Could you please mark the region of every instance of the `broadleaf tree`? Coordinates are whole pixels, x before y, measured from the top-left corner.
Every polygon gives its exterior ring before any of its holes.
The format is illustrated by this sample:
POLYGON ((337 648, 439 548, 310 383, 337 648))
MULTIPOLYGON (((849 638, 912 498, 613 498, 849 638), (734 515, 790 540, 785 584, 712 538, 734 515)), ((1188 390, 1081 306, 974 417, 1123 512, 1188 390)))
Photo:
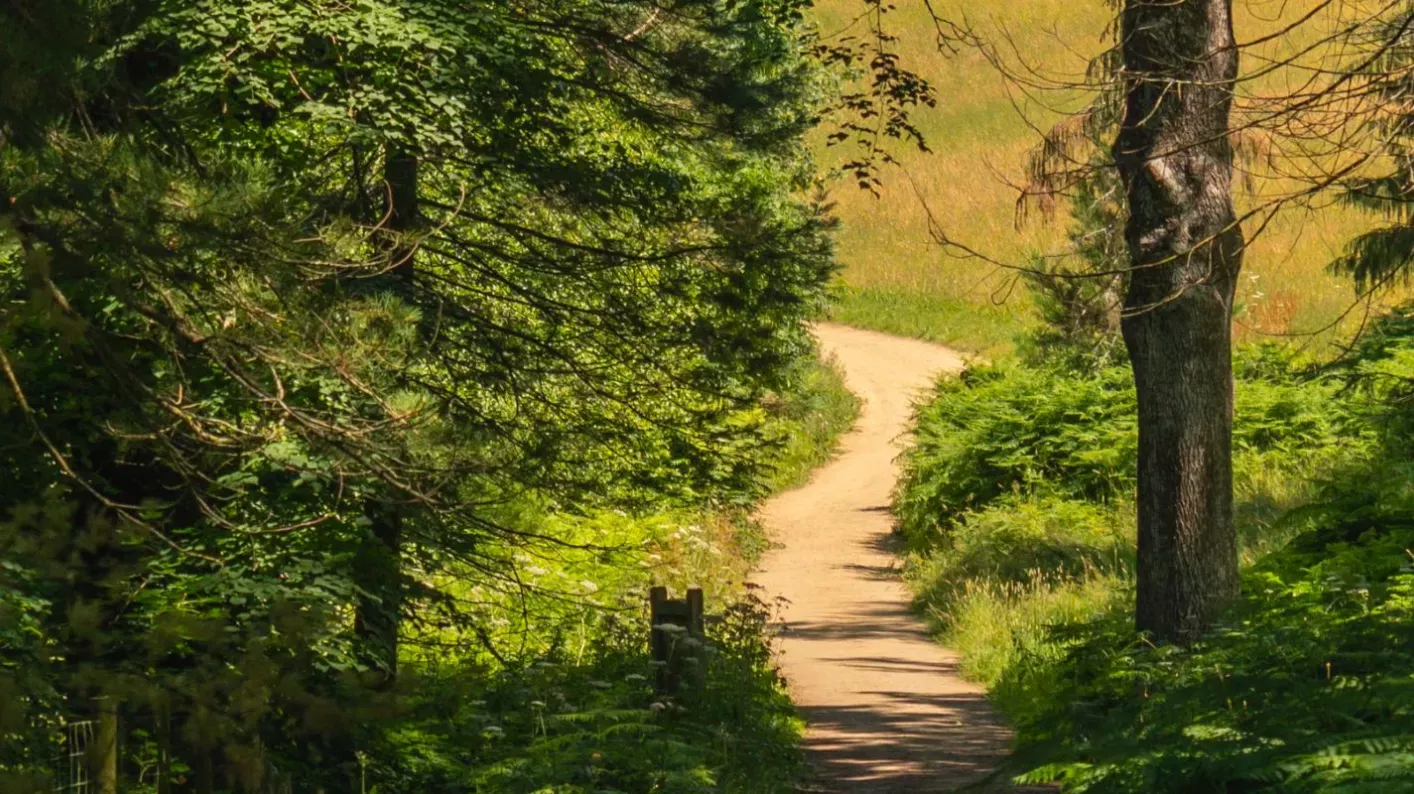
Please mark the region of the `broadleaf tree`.
POLYGON ((1230 0, 1193 0, 1181 3, 1127 0, 1121 12, 1120 43, 1126 100, 1113 156, 1126 191, 1128 212, 1125 234, 1131 262, 1121 328, 1135 375, 1139 409, 1137 627, 1166 640, 1191 641, 1205 630, 1219 610, 1238 595, 1239 583, 1233 509, 1231 444, 1233 397, 1231 346, 1233 302, 1245 244, 1232 199, 1233 149, 1230 140, 1230 114, 1239 61, 1230 0))
POLYGON ((58 3, 18 0, 0 13, 0 284, 8 301, 0 311, 0 469, 0 644, 0 789, 31 790, 59 719, 87 712, 91 696, 118 695, 128 709, 156 715, 196 791, 257 790, 286 781, 344 791, 397 703, 397 644, 406 615, 473 630, 446 577, 503 574, 504 552, 539 530, 500 521, 497 505, 528 498, 570 511, 749 496, 763 460, 755 404, 811 346, 803 322, 815 313, 830 266, 826 218, 799 196, 812 176, 801 139, 822 103, 799 0, 467 3, 304 0, 74 0, 58 3))

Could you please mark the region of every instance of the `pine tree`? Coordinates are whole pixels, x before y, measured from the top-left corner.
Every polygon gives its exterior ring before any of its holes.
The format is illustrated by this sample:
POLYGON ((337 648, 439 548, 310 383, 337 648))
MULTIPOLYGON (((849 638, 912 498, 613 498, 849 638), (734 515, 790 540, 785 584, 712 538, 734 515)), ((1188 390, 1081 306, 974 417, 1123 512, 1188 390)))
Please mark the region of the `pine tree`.
POLYGON ((0 668, 0 731, 29 726, 0 752, 0 787, 11 792, 45 754, 45 723, 99 693, 119 694, 134 710, 172 715, 168 738, 202 787, 257 790, 278 775, 334 791, 352 786, 355 748, 373 745, 399 694, 393 683, 400 620, 409 614, 473 635, 475 614, 437 583, 471 572, 491 576, 533 527, 505 525, 497 507, 519 499, 552 501, 566 511, 750 494, 763 464, 755 404, 811 346, 803 323, 817 308, 830 263, 825 218, 795 196, 811 175, 800 137, 814 118, 818 82, 800 33, 802 2, 770 0, 731 4, 690 0, 663 14, 654 3, 542 2, 495 4, 245 0, 74 3, 10 3, 0 13, 0 285, 7 297, 0 314, 0 494, 0 639, 31 635, 0 668))

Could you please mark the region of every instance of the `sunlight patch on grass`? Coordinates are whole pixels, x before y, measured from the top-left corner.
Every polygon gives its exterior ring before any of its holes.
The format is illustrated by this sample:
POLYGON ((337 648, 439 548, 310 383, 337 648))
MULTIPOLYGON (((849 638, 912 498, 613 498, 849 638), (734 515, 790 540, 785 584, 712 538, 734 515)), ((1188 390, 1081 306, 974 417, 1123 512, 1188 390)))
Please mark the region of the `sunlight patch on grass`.
MULTIPOLYGON (((898 144, 893 151, 900 165, 886 170, 878 198, 840 177, 830 193, 842 225, 838 238, 842 289, 835 320, 868 328, 950 343, 968 349, 986 349, 1006 342, 1006 327, 1021 328, 1030 309, 1023 288, 1012 288, 1014 273, 977 259, 960 259, 941 250, 929 233, 930 215, 948 236, 1006 264, 1025 266, 1032 252, 1064 250, 1064 208, 1050 224, 1034 216, 1019 223, 1017 201, 1027 158, 1042 131, 1085 103, 1085 96, 1069 89, 1030 94, 1008 84, 979 52, 965 50, 949 58, 936 52, 934 27, 922 2, 906 0, 884 18, 904 66, 925 75, 938 91, 939 107, 913 113, 933 153, 898 144), (994 304, 1001 299, 1014 319, 998 322, 994 304), (967 316, 979 312, 990 316, 981 321, 967 316)), ((1327 267, 1350 239, 1377 223, 1371 216, 1324 201, 1317 212, 1297 207, 1281 213, 1249 243, 1235 331, 1239 340, 1286 340, 1321 351, 1359 325, 1360 313, 1329 328, 1354 303, 1354 290, 1346 278, 1329 273, 1327 267)), ((963 21, 996 46, 1014 71, 1034 70, 1059 83, 1080 79, 1087 61, 1108 46, 1106 32, 1113 11, 1104 0, 1022 0, 1004 5, 944 0, 933 5, 943 17, 963 21)), ((1255 40, 1309 11, 1320 0, 1298 0, 1278 6, 1267 0, 1239 0, 1235 8, 1240 39, 1255 40)), ((860 0, 821 0, 814 12, 823 33, 861 33, 860 0)), ((1292 35, 1278 36, 1245 55, 1248 72, 1302 49, 1321 31, 1313 26, 1292 35)), ((1262 163, 1247 163, 1255 193, 1238 197, 1240 213, 1294 187, 1262 163)), ((852 143, 827 148, 823 128, 814 140, 817 159, 827 173, 858 154, 852 143)), ((1249 98, 1281 92, 1286 78, 1279 74, 1241 85, 1240 93, 1249 98)))
POLYGON ((905 337, 916 338, 943 344, 964 352, 992 358, 1004 355, 1012 349, 1014 339, 1030 320, 1024 305, 1018 301, 992 305, 961 300, 940 289, 924 291, 901 288, 860 288, 841 286, 835 290, 836 299, 830 314, 830 320, 905 337))

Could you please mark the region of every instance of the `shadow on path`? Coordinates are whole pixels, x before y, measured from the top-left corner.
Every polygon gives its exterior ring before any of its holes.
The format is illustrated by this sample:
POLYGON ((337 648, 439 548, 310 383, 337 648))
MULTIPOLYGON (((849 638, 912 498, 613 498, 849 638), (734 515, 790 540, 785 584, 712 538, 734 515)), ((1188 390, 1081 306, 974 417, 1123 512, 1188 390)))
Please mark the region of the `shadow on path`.
POLYGON ((782 598, 778 662, 808 728, 804 744, 818 778, 816 792, 922 794, 958 790, 990 774, 1009 751, 1009 731, 989 705, 981 689, 960 677, 955 656, 936 644, 910 606, 910 594, 899 578, 903 540, 895 534, 890 504, 897 477, 896 460, 918 391, 928 388, 939 372, 960 370, 963 361, 951 351, 932 345, 839 326, 821 325, 816 330, 822 347, 842 365, 847 383, 863 400, 862 415, 834 461, 818 470, 805 487, 773 497, 763 508, 760 518, 778 544, 766 557, 756 579, 768 595, 782 598))

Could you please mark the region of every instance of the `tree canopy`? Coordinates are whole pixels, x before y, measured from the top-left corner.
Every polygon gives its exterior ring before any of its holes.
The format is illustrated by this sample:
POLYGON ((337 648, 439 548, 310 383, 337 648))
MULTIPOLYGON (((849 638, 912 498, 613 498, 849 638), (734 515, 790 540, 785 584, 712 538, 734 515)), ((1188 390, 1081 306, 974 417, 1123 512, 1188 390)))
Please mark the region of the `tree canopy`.
POLYGON ((492 3, 301 0, 21 0, 0 12, 0 222, 0 387, 1 558, 0 768, 18 782, 44 744, 49 721, 85 698, 109 692, 175 716, 181 746, 225 751, 213 775, 254 789, 269 769, 308 766, 306 779, 342 788, 349 752, 377 732, 377 720, 358 721, 390 681, 402 617, 466 627, 472 619, 446 576, 507 576, 501 551, 541 532, 505 519, 498 506, 525 500, 567 511, 744 497, 759 487, 765 442, 758 403, 810 346, 803 322, 817 310, 830 263, 823 209, 802 199, 812 177, 801 137, 822 106, 820 71, 808 54, 800 0, 492 3))

